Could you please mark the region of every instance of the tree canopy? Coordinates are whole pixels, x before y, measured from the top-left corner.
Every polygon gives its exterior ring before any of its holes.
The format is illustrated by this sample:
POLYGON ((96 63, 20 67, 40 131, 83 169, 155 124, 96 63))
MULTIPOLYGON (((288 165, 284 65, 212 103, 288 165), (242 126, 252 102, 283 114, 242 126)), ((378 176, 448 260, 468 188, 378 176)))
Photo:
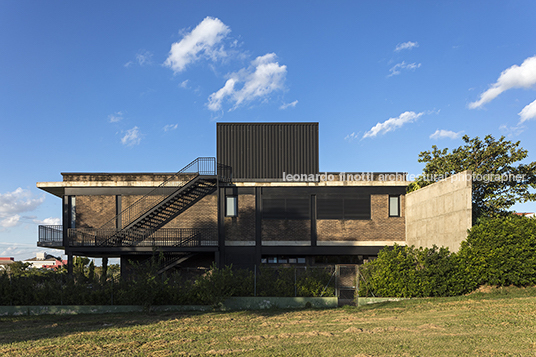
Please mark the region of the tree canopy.
POLYGON ((530 191, 536 187, 536 162, 519 163, 528 156, 528 151, 520 147, 520 142, 507 141, 503 135, 497 140, 489 134, 482 140, 478 137, 471 139, 466 135, 462 138, 465 144, 449 152, 449 148, 439 149, 434 144, 431 151, 424 151, 419 154, 419 162, 426 164, 422 174, 408 188, 409 193, 434 182, 433 177, 444 178, 466 170, 471 170, 473 174, 473 204, 474 218, 485 216, 497 216, 511 208, 516 202, 536 201, 536 194, 530 191))

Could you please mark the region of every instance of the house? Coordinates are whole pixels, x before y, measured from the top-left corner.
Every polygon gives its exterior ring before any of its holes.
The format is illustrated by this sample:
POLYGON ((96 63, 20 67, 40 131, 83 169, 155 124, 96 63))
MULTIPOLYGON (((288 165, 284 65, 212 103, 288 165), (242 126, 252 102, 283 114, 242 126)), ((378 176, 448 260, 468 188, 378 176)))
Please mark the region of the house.
POLYGON ((14 263, 15 262, 13 257, 0 257, 0 270, 6 270, 8 266, 14 263))
POLYGON ((30 268, 56 269, 62 266, 67 264, 67 261, 57 257, 50 255, 45 252, 36 252, 36 257, 21 261, 24 263, 30 263, 30 268))
POLYGON ((406 195, 406 174, 398 172, 321 172, 319 168, 319 123, 217 123, 217 158, 197 158, 176 173, 62 173, 63 182, 37 182, 37 187, 61 199, 63 203, 63 224, 58 226, 39 226, 39 246, 65 249, 71 267, 73 255, 96 257, 120 257, 122 270, 132 262, 147 260, 156 249, 164 254, 166 269, 172 267, 207 267, 214 262, 219 266, 231 265, 242 268, 278 264, 315 265, 320 264, 357 264, 375 257, 382 247, 407 244, 430 245, 450 245, 456 250, 471 224, 471 181, 444 181, 406 195))

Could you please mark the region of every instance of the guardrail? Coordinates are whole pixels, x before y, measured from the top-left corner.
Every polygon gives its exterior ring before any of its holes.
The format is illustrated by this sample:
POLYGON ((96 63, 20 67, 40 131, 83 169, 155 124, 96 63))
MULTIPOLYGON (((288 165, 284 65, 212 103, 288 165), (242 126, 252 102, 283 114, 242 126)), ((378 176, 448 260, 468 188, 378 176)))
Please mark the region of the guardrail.
POLYGON ((63 225, 38 225, 38 245, 42 245, 45 246, 50 245, 50 246, 54 245, 55 246, 63 244, 63 225))

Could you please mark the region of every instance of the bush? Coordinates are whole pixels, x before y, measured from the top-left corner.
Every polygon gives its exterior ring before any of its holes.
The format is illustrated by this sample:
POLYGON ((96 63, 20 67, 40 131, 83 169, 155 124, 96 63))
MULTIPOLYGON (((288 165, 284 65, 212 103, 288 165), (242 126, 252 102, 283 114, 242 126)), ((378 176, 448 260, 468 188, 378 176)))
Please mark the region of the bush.
POLYGON ((509 216, 491 219, 484 219, 470 230, 467 240, 463 242, 458 254, 462 263, 460 276, 464 278, 464 283, 474 289, 483 284, 502 286, 514 285, 519 286, 536 285, 536 219, 532 219, 513 215, 509 216))
POLYGON ((403 297, 448 296, 456 295, 463 291, 458 285, 456 280, 459 263, 456 255, 449 252, 448 248, 438 248, 434 246, 430 248, 419 248, 395 245, 392 249, 387 247, 380 251, 377 259, 362 266, 360 272, 363 278, 360 282, 359 296, 369 296, 373 294, 376 296, 403 297))

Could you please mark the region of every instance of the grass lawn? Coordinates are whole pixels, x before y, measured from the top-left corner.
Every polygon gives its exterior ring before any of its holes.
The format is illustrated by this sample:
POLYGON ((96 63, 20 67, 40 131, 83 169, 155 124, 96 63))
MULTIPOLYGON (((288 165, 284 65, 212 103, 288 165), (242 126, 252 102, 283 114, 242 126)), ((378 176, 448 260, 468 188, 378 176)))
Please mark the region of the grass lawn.
POLYGON ((419 299, 357 307, 320 310, 272 310, 231 312, 89 315, 10 317, 0 317, 0 356, 112 356, 231 355, 258 356, 501 356, 536 356, 536 288, 488 288, 463 297, 419 299))

